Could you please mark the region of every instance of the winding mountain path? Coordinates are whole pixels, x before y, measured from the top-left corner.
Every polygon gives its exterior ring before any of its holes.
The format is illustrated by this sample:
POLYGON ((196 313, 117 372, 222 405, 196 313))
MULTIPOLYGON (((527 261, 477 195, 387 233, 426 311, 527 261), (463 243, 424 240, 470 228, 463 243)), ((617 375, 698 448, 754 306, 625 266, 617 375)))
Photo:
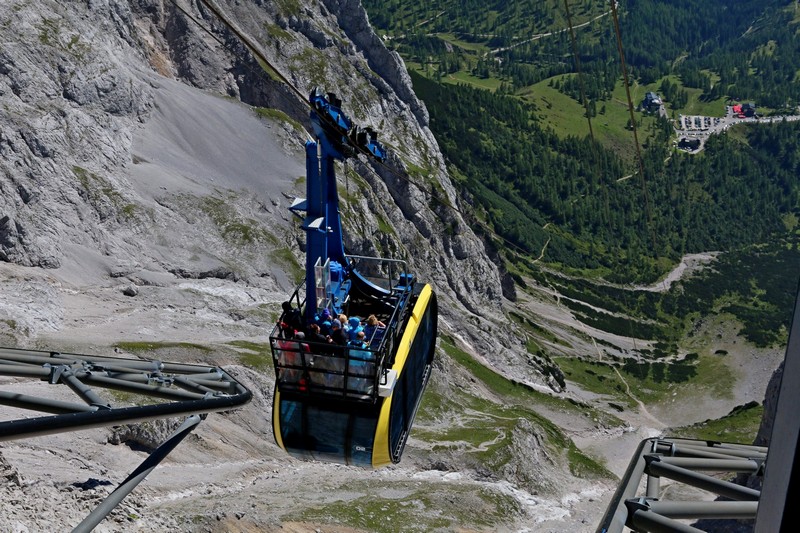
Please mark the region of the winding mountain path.
MULTIPOLYGON (((559 34, 570 30, 568 28, 564 28, 562 29, 540 34, 537 34, 528 39, 512 44, 512 45, 491 50, 490 54, 497 54, 543 38, 559 34)), ((573 29, 578 29, 586 26, 599 19, 608 15, 612 12, 609 10, 585 22, 573 26, 573 29)))
POLYGON ((644 403, 633 394, 628 383, 619 371, 617 367, 612 365, 614 371, 625 386, 625 394, 635 402, 636 402, 639 408, 639 412, 654 424, 657 429, 662 429, 668 427, 668 425, 657 418, 648 411, 644 403))

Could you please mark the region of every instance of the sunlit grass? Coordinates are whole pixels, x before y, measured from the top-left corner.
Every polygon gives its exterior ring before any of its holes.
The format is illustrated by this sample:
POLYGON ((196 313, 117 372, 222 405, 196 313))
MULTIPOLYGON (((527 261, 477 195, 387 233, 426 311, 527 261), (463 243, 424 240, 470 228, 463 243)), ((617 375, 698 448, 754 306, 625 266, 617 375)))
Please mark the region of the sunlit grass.
POLYGON ((481 398, 461 389, 437 391, 435 386, 429 386, 424 395, 419 414, 419 419, 413 431, 413 437, 435 443, 435 449, 471 454, 484 465, 496 469, 514 459, 507 453, 512 444, 512 435, 524 419, 542 430, 548 439, 543 443, 552 453, 563 454, 575 476, 602 477, 609 474, 604 467, 580 451, 561 429, 542 414, 536 412, 537 408, 546 408, 579 417, 589 415, 607 425, 622 424, 614 417, 589 407, 541 393, 521 383, 513 382, 483 365, 455 346, 450 338, 442 338, 441 347, 454 363, 461 365, 497 398, 502 400, 481 398), (451 421, 442 427, 442 420, 451 421))
POLYGON ((233 346, 236 350, 242 363, 254 369, 262 371, 272 367, 272 361, 271 348, 268 343, 258 343, 240 340, 228 342, 228 345, 233 346))
POLYGON ((160 350, 180 349, 187 350, 194 350, 206 353, 212 352, 214 348, 199 344, 184 342, 148 341, 121 341, 113 345, 121 350, 134 353, 150 352, 160 350))
MULTIPOLYGON (((300 520, 311 523, 334 523, 363 531, 404 532, 451 531, 459 530, 493 531, 497 524, 502 524, 522 514, 519 502, 512 496, 501 493, 489 487, 462 485, 445 482, 425 482, 425 489, 420 489, 418 482, 395 482, 388 486, 384 482, 360 480, 351 484, 337 487, 337 493, 351 495, 336 501, 320 504, 308 503, 306 508, 299 513, 300 520)), ((298 519, 294 514, 289 519, 298 519)))
POLYGON ((718 419, 711 419, 691 425, 671 429, 667 432, 670 436, 688 438, 747 444, 754 442, 763 414, 763 406, 754 401, 744 405, 736 407, 727 415, 718 419))
POLYGON ((487 53, 490 49, 485 43, 479 42, 471 42, 460 39, 451 33, 438 33, 437 36, 444 41, 448 42, 462 49, 481 54, 487 53))
MULTIPOLYGON (((518 92, 519 96, 536 106, 536 114, 543 126, 551 128, 556 134, 562 137, 573 136, 584 137, 589 135, 589 126, 584 107, 581 103, 551 86, 551 82, 571 75, 565 75, 541 81, 518 92)), ((592 118, 592 128, 596 139, 631 164, 635 155, 635 143, 632 131, 628 127, 630 116, 624 87, 620 79, 609 100, 596 102, 596 116, 592 118)), ((651 135, 651 128, 657 118, 635 111, 634 116, 637 121, 639 142, 644 146, 651 135)), ((632 88, 632 98, 635 107, 646 91, 636 86, 632 88)))

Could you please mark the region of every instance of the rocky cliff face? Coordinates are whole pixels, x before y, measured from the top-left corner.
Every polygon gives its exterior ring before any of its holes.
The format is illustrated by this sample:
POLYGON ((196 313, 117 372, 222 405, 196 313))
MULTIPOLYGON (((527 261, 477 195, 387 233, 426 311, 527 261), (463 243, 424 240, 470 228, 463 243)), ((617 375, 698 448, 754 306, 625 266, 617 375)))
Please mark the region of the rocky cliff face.
MULTIPOLYGON (((291 123, 307 124, 308 110, 287 86, 268 74, 232 34, 203 6, 193 4, 187 16, 166 0, 67 2, 14 2, 3 10, 6 41, 16 43, 0 51, 0 93, 3 99, 3 118, 0 122, 0 259, 15 264, 55 269, 81 262, 85 252, 97 255, 104 268, 128 274, 141 267, 192 277, 210 275, 246 279, 276 278, 283 290, 289 277, 262 255, 287 245, 299 256, 297 233, 280 210, 297 190, 294 180, 303 173, 299 153, 305 134, 291 123), (233 126, 220 124, 231 114, 203 95, 194 104, 186 86, 284 112, 271 133, 251 115, 233 126), (228 218, 253 224, 255 232, 232 240, 228 218), (215 125, 234 129, 232 138, 201 138, 200 130, 215 125), (258 233, 295 237, 270 243, 258 233), (224 201, 228 192, 235 191, 236 202, 224 201), (241 260, 241 248, 247 248, 247 260, 241 260), (198 209, 206 218, 187 214, 198 209), (174 181, 195 181, 173 187, 174 181), (186 241, 202 251, 188 250, 186 241)), ((458 199, 429 128, 425 106, 415 97, 401 59, 382 45, 358 0, 322 2, 220 2, 220 6, 302 94, 319 85, 340 95, 355 121, 377 128, 392 151, 388 167, 353 160, 341 174, 343 185, 353 187, 346 206, 347 244, 352 253, 402 257, 445 298, 445 323, 456 329, 467 315, 492 322, 503 297, 500 271, 457 209, 458 199)), ((470 326, 466 335, 480 352, 500 342, 512 350, 521 347, 509 329, 497 321, 491 339, 470 326)))

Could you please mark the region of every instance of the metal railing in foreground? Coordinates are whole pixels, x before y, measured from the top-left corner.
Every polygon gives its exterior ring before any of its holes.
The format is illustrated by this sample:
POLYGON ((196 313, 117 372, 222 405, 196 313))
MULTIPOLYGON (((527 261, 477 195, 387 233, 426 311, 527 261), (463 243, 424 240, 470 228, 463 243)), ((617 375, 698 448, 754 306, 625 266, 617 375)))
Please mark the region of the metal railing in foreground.
POLYGON ((0 384, 0 404, 53 415, 0 421, 0 441, 9 440, 126 423, 133 423, 162 418, 228 410, 247 403, 252 394, 221 368, 207 366, 51 352, 0 348, 0 375, 38 379, 64 390, 64 385, 74 392, 78 401, 65 401, 44 393, 36 395, 10 391, 12 383, 0 384), (97 393, 96 388, 110 389, 123 392, 112 397, 127 399, 115 405, 97 393), (167 401, 156 403, 155 398, 167 401))
POLYGON ((797 529, 793 506, 800 498, 800 454, 797 449, 800 438, 800 419, 797 415, 797 407, 800 403, 800 293, 798 293, 785 355, 769 438, 769 450, 765 447, 681 439, 647 439, 641 442, 598 528, 597 533, 617 533, 626 527, 641 531, 701 531, 678 520, 704 518, 741 519, 754 520, 754 532, 759 533, 793 531, 797 529), (664 501, 659 481, 662 476, 734 501, 664 501), (762 490, 758 491, 703 474, 709 470, 719 472, 755 474, 762 479, 762 490), (645 493, 636 497, 645 476, 647 481, 645 493))
POLYGON ((184 424, 163 443, 78 526, 74 531, 90 531, 106 517, 197 425, 208 413, 229 410, 246 404, 253 394, 220 367, 131 359, 14 349, 0 348, 0 376, 12 378, 0 381, 0 405, 50 414, 45 416, 0 421, 0 442, 37 436, 180 416, 188 416, 184 424), (103 397, 97 392, 98 387, 121 392, 103 397), (51 387, 31 387, 31 380, 46 381, 51 387), (72 400, 63 399, 70 391, 77 397, 72 400))
POLYGON ((386 356, 385 352, 359 347, 352 347, 284 339, 278 336, 271 338, 272 351, 278 387, 281 392, 290 392, 304 394, 325 395, 347 400, 376 402, 380 391, 383 362, 386 356))
POLYGON ((737 472, 763 476, 763 468, 767 453, 767 447, 674 438, 650 438, 641 442, 597 530, 598 533, 620 533, 627 527, 635 531, 679 532, 700 532, 703 531, 679 520, 716 519, 755 519, 760 495, 759 491, 710 475, 706 472, 731 476, 737 472), (661 489, 662 478, 708 492, 711 501, 669 501, 665 499, 668 492, 661 489), (716 497, 724 497, 731 501, 717 501, 716 497))

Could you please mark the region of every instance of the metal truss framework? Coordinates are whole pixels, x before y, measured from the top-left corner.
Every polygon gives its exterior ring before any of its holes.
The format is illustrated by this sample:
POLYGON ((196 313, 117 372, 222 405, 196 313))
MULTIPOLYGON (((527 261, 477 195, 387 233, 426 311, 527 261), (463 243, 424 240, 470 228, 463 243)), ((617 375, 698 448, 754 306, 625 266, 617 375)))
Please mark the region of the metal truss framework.
POLYGON ((700 532, 697 528, 678 521, 682 519, 754 519, 754 533, 783 533, 797 530, 794 506, 800 499, 800 420, 796 409, 800 402, 800 292, 796 300, 769 442, 770 448, 749 445, 671 438, 651 438, 641 442, 620 483, 598 528, 596 533, 620 533, 626 527, 635 531, 660 532, 700 532), (665 478, 707 491, 713 496, 723 497, 730 501, 665 501, 659 478, 665 478), (735 484, 704 473, 708 471, 718 473, 746 473, 762 477, 762 491, 735 484), (638 495, 646 475, 645 493, 638 495))
POLYGON ((42 412, 50 415, 0 421, 0 442, 77 430, 127 424, 172 417, 188 416, 183 424, 111 493, 74 531, 79 532, 91 531, 191 432, 208 413, 230 410, 243 405, 251 399, 252 393, 219 367, 171 363, 149 360, 129 359, 14 349, 0 348, 0 376, 41 380, 56 386, 47 392, 61 392, 68 388, 77 396, 77 401, 68 401, 48 395, 32 395, 6 390, 19 384, 18 380, 3 380, 0 384, 0 405, 42 412), (96 388, 112 389, 126 394, 113 396, 125 398, 116 406, 96 393, 96 388))
POLYGON ((710 475, 705 472, 721 474, 744 473, 761 476, 768 451, 766 447, 675 438, 651 438, 641 442, 598 528, 597 533, 620 533, 627 527, 636 531, 681 532, 699 532, 703 531, 678 520, 685 519, 755 519, 761 492, 710 475), (723 497, 730 501, 669 501, 665 499, 666 491, 662 491, 661 477, 709 492, 712 497, 723 497))

